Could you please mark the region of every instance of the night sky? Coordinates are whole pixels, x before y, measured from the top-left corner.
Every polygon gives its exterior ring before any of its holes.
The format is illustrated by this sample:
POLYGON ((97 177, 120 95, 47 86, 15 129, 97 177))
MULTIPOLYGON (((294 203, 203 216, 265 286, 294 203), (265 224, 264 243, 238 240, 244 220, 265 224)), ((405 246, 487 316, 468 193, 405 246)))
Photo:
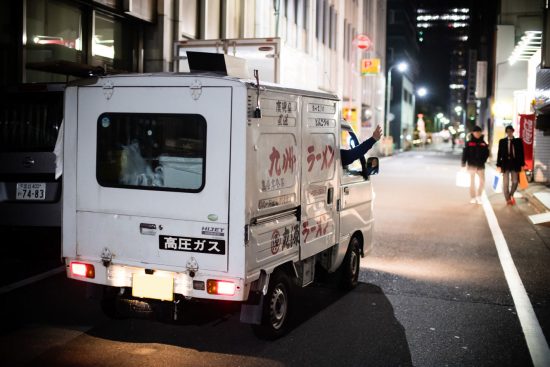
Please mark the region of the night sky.
MULTIPOLYGON (((425 86, 429 91, 429 97, 424 100, 417 99, 418 109, 423 112, 432 111, 447 111, 450 96, 449 89, 450 79, 449 75, 451 58, 453 29, 437 28, 426 29, 423 42, 419 42, 420 53, 419 58, 420 70, 416 82, 416 86, 425 86)), ((475 1, 469 0, 444 1, 439 0, 422 0, 417 2, 418 8, 431 9, 470 8, 470 20, 468 49, 478 49, 481 39, 484 43, 491 37, 490 33, 494 28, 496 18, 495 14, 499 4, 499 0, 479 0, 475 1)), ((478 52, 478 60, 487 60, 488 55, 483 55, 483 52, 478 52)), ((488 49, 492 50, 490 44, 488 49)))

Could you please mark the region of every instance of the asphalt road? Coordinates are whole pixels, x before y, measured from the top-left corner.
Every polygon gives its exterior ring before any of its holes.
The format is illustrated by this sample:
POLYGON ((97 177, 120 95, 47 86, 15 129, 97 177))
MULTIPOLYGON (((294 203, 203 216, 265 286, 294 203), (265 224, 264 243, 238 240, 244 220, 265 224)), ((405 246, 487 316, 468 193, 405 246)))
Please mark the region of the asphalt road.
MULTIPOLYGON (((284 338, 271 342, 255 339, 248 325, 240 324, 238 310, 230 305, 190 305, 185 308, 185 318, 177 322, 134 319, 112 320, 101 314, 98 299, 85 284, 68 280, 60 274, 0 295, 0 366, 63 366, 413 366, 532 366, 530 354, 483 209, 480 205, 470 204, 467 189, 457 188, 454 183, 460 157, 448 152, 416 151, 381 160, 381 174, 373 179, 376 190, 376 247, 362 262, 361 284, 352 292, 342 292, 329 285, 318 285, 298 291, 296 313, 292 331, 284 338)), ((531 225, 527 218, 534 210, 521 198, 517 207, 506 207, 502 196, 487 189, 488 195, 527 293, 547 339, 550 329, 550 228, 531 225)))

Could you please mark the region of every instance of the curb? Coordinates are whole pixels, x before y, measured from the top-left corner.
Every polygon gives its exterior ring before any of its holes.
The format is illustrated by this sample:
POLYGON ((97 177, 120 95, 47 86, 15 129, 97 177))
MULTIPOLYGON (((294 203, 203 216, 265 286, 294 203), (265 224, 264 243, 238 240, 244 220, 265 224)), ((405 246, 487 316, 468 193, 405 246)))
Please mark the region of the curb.
POLYGON ((527 190, 519 190, 522 194, 529 202, 535 209, 537 212, 542 213, 549 211, 543 203, 539 200, 531 193, 527 190))

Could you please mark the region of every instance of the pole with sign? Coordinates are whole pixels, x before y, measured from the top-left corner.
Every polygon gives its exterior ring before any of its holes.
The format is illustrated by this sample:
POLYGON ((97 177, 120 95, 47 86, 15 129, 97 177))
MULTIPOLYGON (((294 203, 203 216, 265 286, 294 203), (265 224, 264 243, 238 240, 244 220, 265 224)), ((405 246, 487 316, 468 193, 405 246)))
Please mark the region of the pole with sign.
POLYGON ((372 59, 362 59, 361 62, 361 73, 363 76, 370 75, 375 75, 379 74, 380 70, 380 59, 378 58, 374 58, 372 59))
POLYGON ((352 44, 352 51, 348 82, 349 86, 348 102, 347 113, 343 114, 348 121, 357 121, 357 115, 354 119, 351 111, 356 110, 353 106, 353 72, 357 73, 356 69, 357 50, 362 51, 366 51, 370 50, 372 46, 372 42, 369 37, 363 34, 359 34, 353 39, 352 44))

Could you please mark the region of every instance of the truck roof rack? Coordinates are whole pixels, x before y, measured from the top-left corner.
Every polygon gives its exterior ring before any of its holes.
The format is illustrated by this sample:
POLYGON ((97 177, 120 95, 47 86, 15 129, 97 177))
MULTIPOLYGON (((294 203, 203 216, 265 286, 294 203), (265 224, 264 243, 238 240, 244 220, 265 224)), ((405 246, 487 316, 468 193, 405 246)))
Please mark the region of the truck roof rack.
POLYGON ((101 76, 106 74, 104 68, 100 66, 95 66, 64 60, 51 60, 53 61, 36 62, 26 63, 27 68, 34 70, 60 74, 68 76, 84 77, 101 76))

